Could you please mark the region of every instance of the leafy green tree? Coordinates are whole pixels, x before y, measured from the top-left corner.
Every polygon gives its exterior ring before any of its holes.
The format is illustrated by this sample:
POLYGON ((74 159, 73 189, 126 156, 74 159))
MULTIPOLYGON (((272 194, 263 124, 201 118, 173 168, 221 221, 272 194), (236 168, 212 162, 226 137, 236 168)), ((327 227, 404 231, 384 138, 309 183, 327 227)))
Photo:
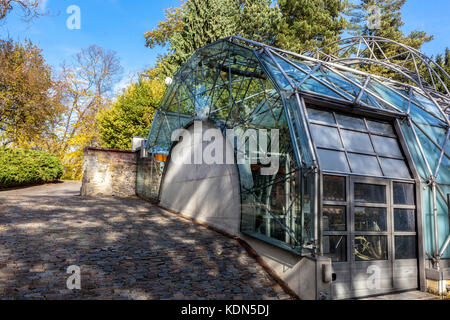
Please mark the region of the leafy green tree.
MULTIPOLYGON (((358 4, 354 4, 350 5, 348 12, 352 26, 353 33, 362 35, 383 37, 414 48, 420 49, 424 43, 431 41, 433 37, 428 35, 423 31, 414 31, 406 35, 401 29, 404 24, 402 17, 401 12, 406 0, 360 0, 358 4), (374 13, 370 8, 378 8, 379 17, 375 19, 374 13)), ((385 42, 378 45, 383 50, 383 54, 377 47, 373 49, 374 53, 383 59, 384 55, 391 57, 390 62, 398 64, 410 70, 415 70, 414 62, 406 56, 404 49, 395 44, 385 42)), ((371 65, 363 68, 367 72, 402 81, 406 80, 399 74, 382 66, 376 65, 371 65)), ((424 67, 423 77, 426 77, 427 72, 424 67)))
MULTIPOLYGON (((450 90, 450 78, 447 76, 450 75, 450 50, 448 47, 445 51, 445 54, 441 54, 437 55, 435 60, 436 64, 440 66, 445 72, 445 73, 440 69, 436 67, 435 70, 436 72, 443 81, 448 89, 450 90)), ((440 83, 436 83, 437 89, 442 93, 447 94, 447 92, 444 88, 444 86, 440 83)), ((431 82, 429 78, 429 77, 426 77, 426 79, 430 84, 431 82)))
POLYGON ((282 48, 298 52, 309 50, 329 44, 339 39, 340 34, 347 26, 347 21, 343 15, 346 8, 346 2, 339 0, 277 0, 282 14, 282 20, 281 27, 278 34, 278 40, 277 45, 282 48))
POLYGON ((152 31, 145 33, 146 47, 153 48, 157 45, 168 46, 170 51, 164 56, 160 56, 154 69, 149 70, 149 78, 171 76, 192 54, 196 50, 220 39, 232 35, 238 35, 271 44, 276 43, 277 29, 281 21, 281 14, 277 6, 271 6, 271 0, 188 0, 183 2, 180 8, 171 9, 166 11, 166 19, 162 22, 152 31))
POLYGON ((137 136, 147 136, 152 123, 155 111, 158 108, 165 91, 165 86, 163 82, 157 79, 149 80, 140 79, 139 83, 133 83, 126 89, 124 93, 118 96, 116 102, 108 109, 101 110, 97 117, 97 124, 103 147, 118 149, 130 149, 132 137, 137 136))
POLYGON ((358 4, 351 5, 349 13, 353 27, 357 34, 362 34, 366 35, 383 37, 408 45, 417 49, 420 49, 423 44, 432 40, 434 38, 428 35, 423 31, 414 31, 409 34, 405 35, 401 29, 404 24, 402 18, 401 11, 407 0, 361 0, 358 4), (379 8, 380 16, 380 21, 379 28, 370 29, 368 22, 371 13, 369 9, 374 6, 379 8))

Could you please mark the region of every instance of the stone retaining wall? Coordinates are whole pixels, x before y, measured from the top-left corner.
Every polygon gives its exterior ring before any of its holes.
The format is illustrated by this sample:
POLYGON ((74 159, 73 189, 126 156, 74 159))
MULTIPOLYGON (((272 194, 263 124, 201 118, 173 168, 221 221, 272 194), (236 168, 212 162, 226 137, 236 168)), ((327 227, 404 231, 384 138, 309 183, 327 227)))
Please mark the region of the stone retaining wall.
POLYGON ((92 148, 86 148, 84 151, 83 166, 83 179, 81 192, 82 196, 106 196, 127 197, 136 195, 136 173, 137 153, 133 151, 92 148))

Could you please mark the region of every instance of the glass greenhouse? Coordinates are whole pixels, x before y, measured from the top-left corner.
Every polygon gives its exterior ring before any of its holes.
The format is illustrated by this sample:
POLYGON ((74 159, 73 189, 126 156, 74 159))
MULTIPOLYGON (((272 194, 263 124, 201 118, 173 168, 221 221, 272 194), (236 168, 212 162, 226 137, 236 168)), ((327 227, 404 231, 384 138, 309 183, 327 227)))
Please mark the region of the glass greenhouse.
POLYGON ((448 201, 447 197, 450 192, 450 167, 449 120, 450 94, 442 78, 449 76, 430 59, 414 49, 383 38, 371 37, 357 37, 343 40, 319 51, 304 56, 233 36, 198 50, 175 75, 162 104, 156 114, 146 145, 148 157, 139 159, 137 188, 139 196, 158 201, 161 196, 161 185, 173 150, 172 134, 176 129, 189 127, 197 120, 210 122, 226 136, 230 129, 248 146, 252 141, 238 135, 247 129, 266 130, 268 139, 272 139, 271 130, 277 129, 279 133, 279 169, 271 175, 262 175, 261 170, 265 165, 259 152, 250 154, 251 164, 237 164, 240 187, 240 233, 298 256, 323 256, 332 259, 335 280, 344 287, 337 296, 358 296, 358 276, 365 273, 369 264, 378 266, 386 276, 382 281, 383 290, 418 288, 424 280, 426 268, 442 269, 450 257, 450 235, 448 201), (390 76, 385 78, 371 73, 381 70, 390 76), (353 280, 346 288, 349 273, 353 280))

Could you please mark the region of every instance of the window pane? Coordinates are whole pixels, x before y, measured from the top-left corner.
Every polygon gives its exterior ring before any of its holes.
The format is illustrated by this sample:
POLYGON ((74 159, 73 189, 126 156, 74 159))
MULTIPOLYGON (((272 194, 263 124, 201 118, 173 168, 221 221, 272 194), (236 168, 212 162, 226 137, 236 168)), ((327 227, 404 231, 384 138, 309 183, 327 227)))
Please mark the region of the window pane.
POLYGON ((394 200, 394 204, 401 205, 415 205, 415 199, 414 184, 396 183, 395 182, 393 186, 394 200))
POLYGON ((331 258, 333 262, 343 262, 347 261, 347 236, 323 236, 323 248, 324 256, 331 258))
POLYGON ((328 127, 319 125, 311 124, 311 128, 312 136, 317 147, 332 148, 338 149, 342 149, 342 144, 339 137, 338 130, 335 128, 328 127))
POLYGON ((396 139, 383 137, 373 135, 372 138, 377 154, 382 156, 395 157, 403 158, 403 156, 398 143, 396 139))
POLYGON ((323 211, 323 231, 346 231, 346 207, 324 206, 323 211))
POLYGON ((367 121, 368 126, 370 131, 376 133, 378 133, 388 135, 395 135, 395 134, 394 130, 391 124, 387 123, 378 122, 372 121, 367 121))
POLYGON ((339 114, 336 115, 338 123, 341 127, 349 129, 361 130, 362 131, 367 131, 364 123, 363 119, 354 117, 347 116, 339 114))
POLYGON ((383 158, 380 158, 381 165, 385 176, 398 178, 411 179, 411 176, 408 168, 404 160, 399 160, 383 158))
POLYGON ((327 123, 335 125, 336 124, 334 118, 333 114, 329 112, 324 111, 315 109, 308 109, 308 116, 310 120, 313 120, 327 123))
POLYGON ((355 245, 354 252, 356 261, 365 261, 384 260, 388 260, 387 243, 387 236, 355 236, 355 245))
POLYGON ((395 258, 398 259, 415 259, 417 258, 416 249, 416 236, 395 236, 395 258))
POLYGON ((356 207, 355 210, 355 231, 367 231, 380 232, 387 231, 387 213, 385 208, 361 208, 356 207))
POLYGON ((345 177, 325 176, 324 175, 323 182, 323 186, 324 200, 327 201, 346 201, 346 190, 345 185, 346 185, 345 181, 345 177))
POLYGON ((365 174, 378 176, 382 176, 382 173, 376 157, 349 153, 349 158, 351 167, 353 173, 361 174, 365 174))
POLYGON ((367 153, 374 153, 374 151, 368 134, 345 130, 341 131, 345 148, 348 151, 367 153))
POLYGON ((386 202, 386 186, 382 185, 375 185, 367 184, 355 183, 354 188, 354 197, 355 201, 370 203, 374 203, 385 204, 386 202))
POLYGON ((415 210, 399 209, 395 209, 394 212, 394 221, 395 231, 402 232, 414 232, 416 231, 415 214, 415 210))
POLYGON ((346 157, 344 152, 333 151, 318 149, 318 153, 320 164, 323 170, 327 170, 343 172, 350 172, 346 157))

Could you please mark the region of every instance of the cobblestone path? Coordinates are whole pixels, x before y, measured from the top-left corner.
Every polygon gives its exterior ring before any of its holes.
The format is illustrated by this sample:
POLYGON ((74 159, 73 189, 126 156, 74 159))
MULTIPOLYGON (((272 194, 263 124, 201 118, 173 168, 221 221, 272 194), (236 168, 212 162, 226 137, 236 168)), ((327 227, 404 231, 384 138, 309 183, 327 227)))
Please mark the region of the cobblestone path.
POLYGON ((246 252, 234 241, 214 232, 193 224, 138 199, 103 198, 99 199, 79 197, 79 184, 66 183, 0 193, 0 299, 288 299, 289 297, 246 252), (68 277, 67 268, 72 265, 81 266, 81 290, 67 290, 66 283, 68 277))

